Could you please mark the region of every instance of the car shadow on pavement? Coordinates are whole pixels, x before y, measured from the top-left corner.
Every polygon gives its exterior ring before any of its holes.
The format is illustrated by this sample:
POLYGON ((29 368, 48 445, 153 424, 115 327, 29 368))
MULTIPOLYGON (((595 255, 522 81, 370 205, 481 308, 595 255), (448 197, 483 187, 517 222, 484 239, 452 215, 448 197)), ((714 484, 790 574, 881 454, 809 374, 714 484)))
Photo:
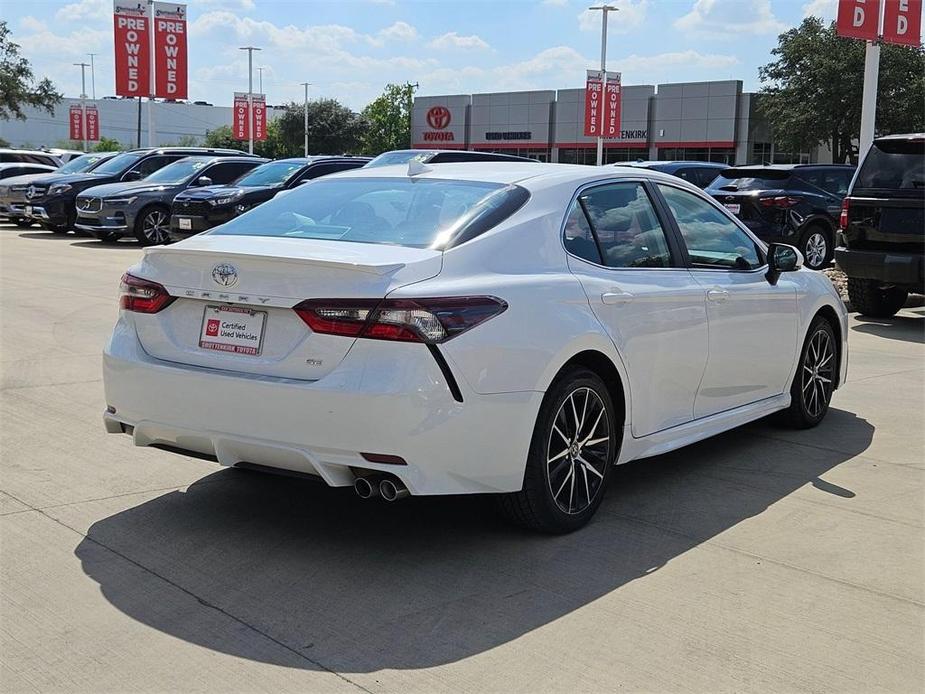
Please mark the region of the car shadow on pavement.
POLYGON ((94 249, 113 250, 120 250, 128 248, 142 248, 142 245, 134 237, 112 242, 105 242, 95 239, 87 239, 73 242, 71 245, 74 247, 78 247, 94 249))
POLYGON ((70 233, 62 234, 58 234, 48 231, 35 231, 33 232, 24 232, 18 234, 19 238, 43 240, 72 240, 77 237, 70 233))
POLYGON ((858 323, 851 328, 855 331, 870 334, 886 338, 916 343, 925 344, 925 317, 920 310, 907 310, 891 318, 880 319, 857 315, 858 323))
POLYGON ((824 424, 812 431, 785 431, 765 420, 672 453, 618 467, 598 516, 584 529, 568 536, 543 536, 512 528, 497 518, 487 497, 412 498, 395 504, 358 500, 350 489, 330 489, 311 481, 226 469, 210 474, 184 491, 174 491, 95 522, 75 552, 87 574, 116 609, 150 627, 190 643, 243 658, 295 668, 349 672, 425 668, 453 662, 493 649, 565 616, 634 581, 643 581, 671 560, 758 514, 793 492, 831 495, 831 503, 848 504, 855 493, 819 479, 824 474, 869 447, 874 427, 850 413, 833 409, 824 424), (836 451, 826 445, 837 439, 836 451))

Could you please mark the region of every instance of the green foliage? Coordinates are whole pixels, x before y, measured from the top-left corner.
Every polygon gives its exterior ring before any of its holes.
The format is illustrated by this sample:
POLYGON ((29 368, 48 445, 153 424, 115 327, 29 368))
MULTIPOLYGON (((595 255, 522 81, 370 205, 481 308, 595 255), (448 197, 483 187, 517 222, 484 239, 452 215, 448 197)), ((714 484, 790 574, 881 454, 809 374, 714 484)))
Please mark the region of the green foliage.
POLYGON ((62 95, 56 91, 52 82, 47 77, 36 83, 29 61, 19 55, 19 45, 11 41, 7 21, 0 20, 0 119, 8 120, 12 117, 23 121, 26 117, 22 110, 22 106, 35 106, 53 114, 55 105, 61 101, 62 95))
POLYGON ((367 106, 361 114, 368 126, 362 140, 362 150, 363 154, 376 155, 389 150, 411 148, 410 120, 413 101, 414 85, 407 83, 399 85, 390 83, 386 85, 383 93, 367 106))
POLYGON ((1 137, 0 138, 0 147, 10 147, 10 142, 5 139, 1 137))
POLYGON ((184 135, 177 139, 176 146, 183 147, 195 147, 200 145, 200 138, 194 135, 184 135))
MULTIPOLYGON (((363 136, 366 126, 365 120, 334 99, 319 99, 308 103, 309 127, 309 154, 334 154, 355 153, 361 150, 363 136)), ((277 157, 301 156, 304 152, 304 105, 293 102, 285 106, 284 113, 271 121, 267 131, 272 137, 274 128, 277 135, 277 157)))
MULTIPOLYGON (((807 17, 800 26, 779 35, 779 45, 771 52, 776 60, 758 69, 763 86, 757 105, 771 125, 774 138, 780 150, 805 151, 821 143, 827 144, 833 152, 833 161, 856 163, 858 154, 855 141, 859 138, 863 81, 865 42, 836 36, 834 22, 827 26, 817 17, 807 17)), ((922 49, 886 44, 881 49, 876 125, 878 134, 922 131, 925 127, 925 53, 922 49)))
POLYGON ((101 136, 100 140, 94 144, 90 151, 95 152, 101 152, 120 151, 124 149, 123 145, 118 140, 111 138, 101 136))

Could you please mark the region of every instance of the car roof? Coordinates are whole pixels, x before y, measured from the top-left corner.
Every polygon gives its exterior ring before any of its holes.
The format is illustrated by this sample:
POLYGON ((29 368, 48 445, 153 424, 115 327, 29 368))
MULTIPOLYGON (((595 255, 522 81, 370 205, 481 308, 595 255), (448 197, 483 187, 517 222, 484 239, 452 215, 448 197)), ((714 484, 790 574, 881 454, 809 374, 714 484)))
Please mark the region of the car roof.
POLYGON ((0 169, 13 168, 17 168, 25 166, 30 167, 41 167, 50 171, 56 170, 56 167, 50 165, 31 162, 0 162, 0 169))
POLYGON ((725 170, 746 171, 781 171, 783 172, 806 168, 833 168, 852 169, 856 167, 846 164, 749 164, 750 165, 727 166, 725 170))
POLYGON ((925 133, 908 133, 904 134, 895 134, 882 136, 875 138, 874 142, 881 141, 889 141, 906 140, 910 141, 919 140, 925 140, 925 133))
POLYGON ((189 153, 190 156, 195 155, 222 154, 228 154, 249 157, 255 156, 241 150, 222 148, 190 147, 157 147, 153 148, 136 148, 126 151, 130 153, 141 154, 178 154, 189 153))
POLYGON ((624 162, 616 162, 612 166, 626 166, 642 168, 653 168, 657 167, 668 168, 697 168, 695 167, 717 169, 728 168, 728 165, 716 162, 712 162, 697 160, 671 160, 667 161, 651 160, 646 161, 624 162))
POLYGON ((36 154, 54 157, 58 156, 53 152, 46 150, 34 150, 15 148, 5 147, 7 148, 0 148, 0 153, 11 153, 32 154, 36 154))
POLYGON ((351 161, 366 162, 371 160, 371 157, 346 155, 311 155, 308 157, 297 157, 269 160, 275 163, 279 162, 292 163, 297 163, 306 165, 324 161, 351 161))

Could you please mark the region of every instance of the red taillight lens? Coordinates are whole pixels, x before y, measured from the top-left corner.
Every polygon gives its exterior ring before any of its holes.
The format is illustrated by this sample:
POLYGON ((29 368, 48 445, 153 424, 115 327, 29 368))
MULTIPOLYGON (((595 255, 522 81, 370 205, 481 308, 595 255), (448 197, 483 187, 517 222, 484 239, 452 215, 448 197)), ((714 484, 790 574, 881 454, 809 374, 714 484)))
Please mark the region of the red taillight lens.
POLYGON ((800 202, 800 198, 789 196, 776 196, 772 197, 765 197, 759 198, 759 203, 765 207, 774 207, 783 209, 787 209, 796 205, 800 202))
POLYGON ((157 313, 174 301, 175 297, 171 296, 163 286, 158 283, 138 278, 127 273, 122 276, 120 287, 120 308, 133 312, 150 314, 157 313))
POLYGON ((508 306, 503 300, 487 296, 412 299, 360 300, 322 299, 304 301, 294 307, 295 311, 314 332, 386 340, 431 343, 441 343, 503 312, 508 306))
POLYGON ((839 226, 842 231, 847 228, 849 222, 849 218, 850 202, 848 198, 844 198, 842 203, 839 221, 839 226))

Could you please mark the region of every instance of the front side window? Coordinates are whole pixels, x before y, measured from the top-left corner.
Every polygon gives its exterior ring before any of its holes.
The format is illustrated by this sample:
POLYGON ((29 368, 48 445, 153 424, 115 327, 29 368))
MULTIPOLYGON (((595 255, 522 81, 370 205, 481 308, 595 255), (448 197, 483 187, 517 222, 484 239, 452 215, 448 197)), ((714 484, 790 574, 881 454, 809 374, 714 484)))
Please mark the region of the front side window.
POLYGON ((671 266, 671 256, 666 237, 643 185, 637 181, 605 185, 587 190, 581 194, 570 212, 566 225, 566 246, 569 251, 587 260, 615 268, 665 268, 671 266))
POLYGON ((163 185, 174 185, 183 183, 199 175, 203 168, 207 165, 209 160, 205 158, 195 158, 191 157, 176 161, 165 166, 164 164, 167 157, 153 157, 140 163, 136 168, 142 175, 146 175, 146 181, 163 185))
POLYGON ((304 161, 275 161, 263 164, 255 168, 237 182, 238 186, 248 187, 271 186, 275 187, 284 185, 294 175, 306 166, 304 161))
POLYGON ((676 221, 688 251, 692 266, 696 268, 717 268, 733 270, 750 270, 760 267, 763 263, 757 246, 750 237, 722 212, 710 203, 691 193, 672 186, 657 184, 676 221))

